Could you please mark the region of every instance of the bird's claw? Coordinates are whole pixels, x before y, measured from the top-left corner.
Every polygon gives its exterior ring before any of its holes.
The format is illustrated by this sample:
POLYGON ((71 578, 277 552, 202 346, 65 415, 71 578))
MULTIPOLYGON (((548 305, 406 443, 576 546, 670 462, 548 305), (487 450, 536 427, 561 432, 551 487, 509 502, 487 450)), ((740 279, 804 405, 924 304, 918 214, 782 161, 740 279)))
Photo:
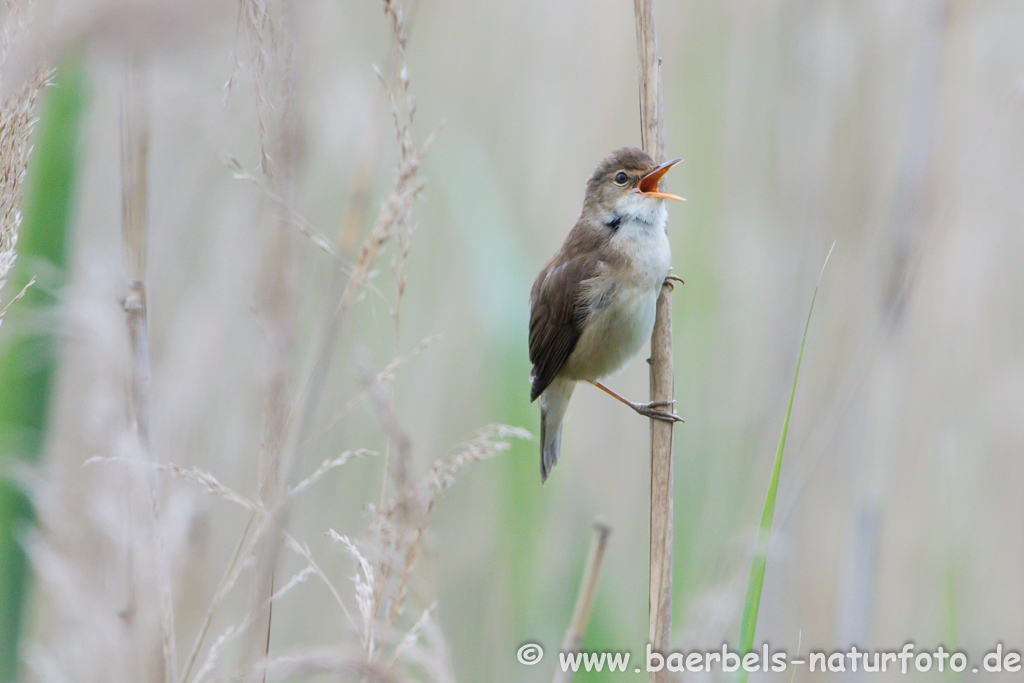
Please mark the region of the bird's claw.
POLYGON ((669 286, 670 291, 674 290, 673 282, 678 282, 681 284, 686 284, 680 277, 670 274, 665 277, 663 284, 669 286))
POLYGON ((633 404, 634 409, 640 414, 646 417, 672 423, 677 422, 684 422, 684 420, 674 413, 656 409, 662 407, 671 407, 675 402, 673 399, 666 401, 657 401, 644 404, 633 404))

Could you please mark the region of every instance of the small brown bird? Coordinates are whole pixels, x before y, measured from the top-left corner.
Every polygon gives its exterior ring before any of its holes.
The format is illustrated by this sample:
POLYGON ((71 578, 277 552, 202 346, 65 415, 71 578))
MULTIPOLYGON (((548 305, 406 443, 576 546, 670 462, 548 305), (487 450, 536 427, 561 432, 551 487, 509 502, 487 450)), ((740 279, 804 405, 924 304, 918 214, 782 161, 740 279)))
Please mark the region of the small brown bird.
POLYGON ((683 198, 658 191, 659 180, 680 158, 657 166, 649 155, 640 149, 622 148, 600 163, 588 182, 582 213, 560 249, 541 271, 532 287, 529 347, 532 370, 531 401, 541 398, 541 475, 544 482, 559 458, 562 420, 577 381, 588 381, 645 416, 670 421, 680 421, 675 414, 657 409, 671 406, 665 403, 633 404, 596 381, 621 369, 653 334, 657 298, 670 269, 671 252, 666 229, 667 211, 663 200, 683 198))

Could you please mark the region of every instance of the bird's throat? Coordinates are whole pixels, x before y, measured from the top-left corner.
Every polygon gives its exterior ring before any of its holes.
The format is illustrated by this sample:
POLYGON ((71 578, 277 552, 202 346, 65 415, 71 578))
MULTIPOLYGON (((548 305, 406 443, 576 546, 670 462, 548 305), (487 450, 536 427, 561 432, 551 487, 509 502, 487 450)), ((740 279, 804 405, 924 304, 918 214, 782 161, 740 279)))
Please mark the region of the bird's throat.
POLYGON ((624 196, 615 206, 612 221, 606 221, 606 225, 614 221, 617 230, 626 224, 635 224, 641 228, 659 228, 664 230, 667 219, 667 210, 664 204, 664 200, 650 198, 638 193, 632 193, 624 196))

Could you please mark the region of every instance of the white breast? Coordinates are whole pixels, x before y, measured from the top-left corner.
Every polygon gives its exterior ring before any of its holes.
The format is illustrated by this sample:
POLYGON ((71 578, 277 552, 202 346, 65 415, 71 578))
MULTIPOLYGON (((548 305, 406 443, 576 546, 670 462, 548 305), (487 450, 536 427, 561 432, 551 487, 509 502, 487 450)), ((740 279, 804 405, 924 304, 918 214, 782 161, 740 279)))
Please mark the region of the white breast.
POLYGON ((567 360, 563 373, 570 378, 580 380, 595 380, 620 370, 649 340, 653 329, 657 299, 664 279, 668 275, 671 258, 670 246, 665 229, 667 214, 662 200, 641 199, 642 203, 629 219, 622 221, 610 244, 628 263, 629 267, 616 270, 603 292, 603 305, 595 308, 573 352, 567 360))

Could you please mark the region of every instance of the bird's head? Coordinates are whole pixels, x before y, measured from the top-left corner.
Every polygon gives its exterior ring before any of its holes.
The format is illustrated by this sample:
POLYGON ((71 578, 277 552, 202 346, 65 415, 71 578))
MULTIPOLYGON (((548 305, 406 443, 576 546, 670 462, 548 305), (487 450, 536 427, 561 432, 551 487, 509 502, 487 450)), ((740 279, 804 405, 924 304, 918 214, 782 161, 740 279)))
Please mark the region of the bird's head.
POLYGON ((664 199, 683 201, 683 197, 661 192, 658 186, 661 179, 680 159, 676 159, 659 165, 644 151, 634 148, 623 148, 614 152, 601 162, 588 182, 584 211, 602 222, 637 219, 651 222, 647 217, 659 212, 664 199))

